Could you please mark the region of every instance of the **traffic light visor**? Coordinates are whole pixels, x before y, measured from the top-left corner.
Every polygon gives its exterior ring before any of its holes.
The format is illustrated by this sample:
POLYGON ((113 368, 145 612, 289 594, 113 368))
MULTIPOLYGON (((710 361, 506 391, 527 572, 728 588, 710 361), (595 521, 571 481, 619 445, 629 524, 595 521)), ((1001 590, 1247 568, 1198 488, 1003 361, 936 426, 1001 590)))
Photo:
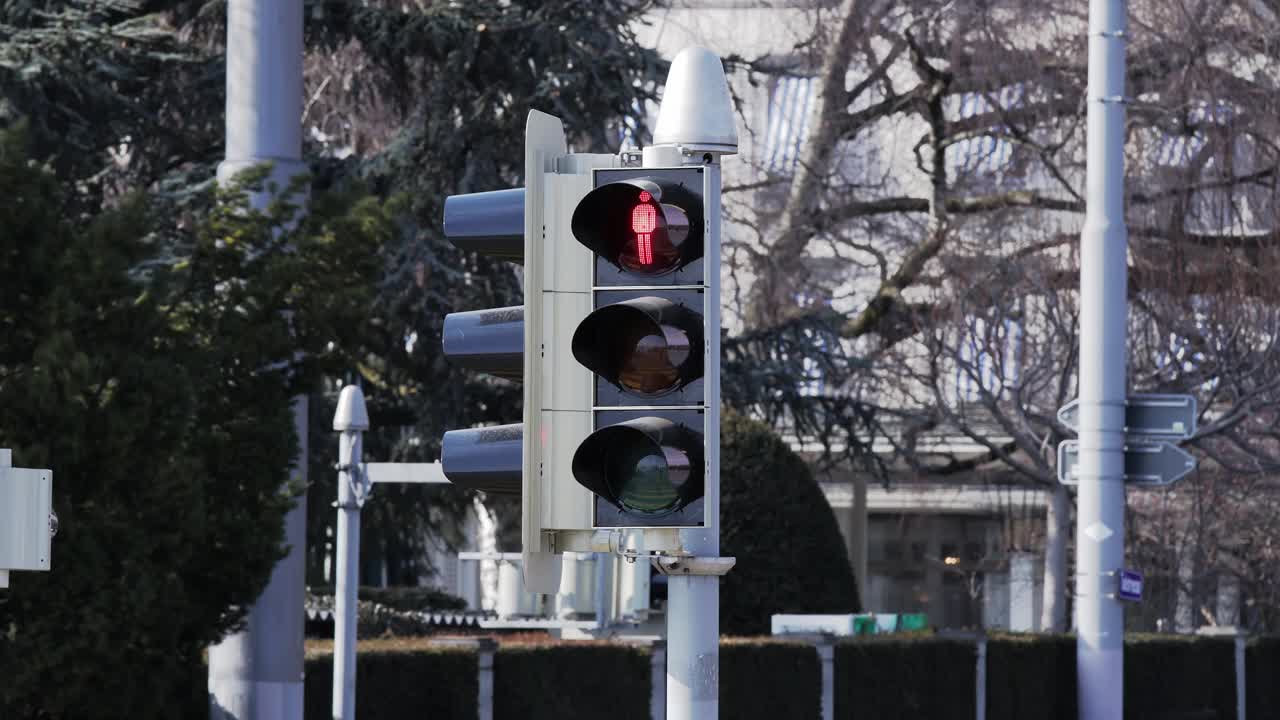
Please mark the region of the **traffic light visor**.
POLYGON ((614 385, 641 396, 657 397, 685 386, 703 375, 703 319, 701 314, 682 305, 658 297, 641 297, 608 305, 593 312, 578 326, 572 339, 572 354, 581 364, 614 385))
POLYGON ((518 263, 523 261, 524 245, 524 210, 525 188, 512 189, 448 196, 445 201, 443 229, 446 237, 458 248, 518 263))
POLYGON ((603 185, 592 191, 578 205, 572 218, 571 231, 580 242, 615 266, 626 271, 655 276, 673 272, 702 256, 702 233, 703 221, 700 197, 678 184, 646 178, 636 178, 603 185))
POLYGON ((589 436, 579 447, 573 458, 572 471, 578 482, 623 511, 656 518, 676 512, 703 496, 703 454, 700 434, 676 423, 656 417, 644 417, 604 427, 589 436))

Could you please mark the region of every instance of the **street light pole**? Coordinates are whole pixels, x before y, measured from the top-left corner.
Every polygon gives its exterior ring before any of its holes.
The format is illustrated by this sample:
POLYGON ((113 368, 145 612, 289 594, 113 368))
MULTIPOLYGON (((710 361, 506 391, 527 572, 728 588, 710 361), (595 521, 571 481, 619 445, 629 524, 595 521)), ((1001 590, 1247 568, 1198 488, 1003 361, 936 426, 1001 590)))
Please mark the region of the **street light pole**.
POLYGON ((1126 5, 1125 0, 1093 0, 1089 2, 1086 215, 1081 241, 1080 270, 1079 421, 1079 483, 1077 505, 1077 659, 1079 716, 1086 720, 1120 720, 1123 716, 1123 609, 1116 595, 1119 570, 1124 562, 1124 435, 1126 387, 1127 259, 1127 232, 1124 214, 1124 164, 1126 5))
MULTIPOLYGON (((229 0, 227 7, 225 158, 216 171, 219 182, 228 182, 244 170, 264 164, 271 164, 270 181, 279 189, 289 188, 289 180, 308 169, 301 159, 303 0, 229 0)), ((266 588, 250 610, 244 629, 227 636, 209 650, 208 687, 211 717, 215 720, 303 720, 303 705, 306 502, 304 493, 285 517, 285 540, 289 553, 277 563, 266 588)), ((305 487, 307 471, 308 401, 305 395, 294 398, 293 415, 300 450, 291 473, 293 480, 305 487)), ((268 191, 249 197, 254 207, 264 207, 272 199, 268 191)))

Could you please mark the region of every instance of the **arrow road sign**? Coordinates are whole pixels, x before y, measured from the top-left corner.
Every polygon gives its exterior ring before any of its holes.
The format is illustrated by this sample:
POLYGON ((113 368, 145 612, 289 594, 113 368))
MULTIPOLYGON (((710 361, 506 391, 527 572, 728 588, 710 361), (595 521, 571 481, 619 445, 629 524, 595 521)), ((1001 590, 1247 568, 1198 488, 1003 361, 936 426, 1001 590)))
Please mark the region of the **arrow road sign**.
MULTIPOLYGON (((1191 437, 1196 429, 1197 407, 1195 397, 1187 395, 1165 394, 1135 394, 1126 398, 1125 435, 1165 437, 1182 439, 1191 437)), ((1060 422, 1078 433, 1079 400, 1075 399, 1060 409, 1057 416, 1060 422)))
MULTIPOLYGON (((1197 466, 1194 457, 1177 446, 1167 442, 1128 441, 1124 448, 1124 479, 1127 484, 1138 486, 1157 487, 1169 485, 1187 474, 1197 466)), ((1058 444, 1058 479, 1065 485, 1078 485, 1079 441, 1069 440, 1058 444)))

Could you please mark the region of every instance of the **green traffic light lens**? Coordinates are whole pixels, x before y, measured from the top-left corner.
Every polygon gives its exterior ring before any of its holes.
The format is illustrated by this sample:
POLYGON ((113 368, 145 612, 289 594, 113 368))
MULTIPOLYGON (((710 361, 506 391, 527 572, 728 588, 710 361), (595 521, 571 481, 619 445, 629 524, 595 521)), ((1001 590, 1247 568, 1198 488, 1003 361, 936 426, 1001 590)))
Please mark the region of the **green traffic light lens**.
POLYGON ((662 453, 652 446, 634 445, 620 449, 615 457, 609 475, 614 485, 613 490, 618 501, 628 510, 645 513, 660 513, 673 508, 680 499, 671 480, 667 462, 662 453))

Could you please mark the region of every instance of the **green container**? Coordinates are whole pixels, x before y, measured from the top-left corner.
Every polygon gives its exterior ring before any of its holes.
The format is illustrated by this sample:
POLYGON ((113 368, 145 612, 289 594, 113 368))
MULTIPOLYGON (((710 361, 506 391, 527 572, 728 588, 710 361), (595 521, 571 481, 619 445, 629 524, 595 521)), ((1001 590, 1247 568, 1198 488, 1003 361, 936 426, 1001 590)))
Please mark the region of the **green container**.
POLYGON ((922 613, 915 613, 911 614, 900 614, 898 626, 899 630, 904 632, 911 631, 918 631, 927 629, 927 615, 922 613))
POLYGON ((876 619, 874 615, 854 615, 854 635, 872 635, 877 634, 878 630, 876 619))

